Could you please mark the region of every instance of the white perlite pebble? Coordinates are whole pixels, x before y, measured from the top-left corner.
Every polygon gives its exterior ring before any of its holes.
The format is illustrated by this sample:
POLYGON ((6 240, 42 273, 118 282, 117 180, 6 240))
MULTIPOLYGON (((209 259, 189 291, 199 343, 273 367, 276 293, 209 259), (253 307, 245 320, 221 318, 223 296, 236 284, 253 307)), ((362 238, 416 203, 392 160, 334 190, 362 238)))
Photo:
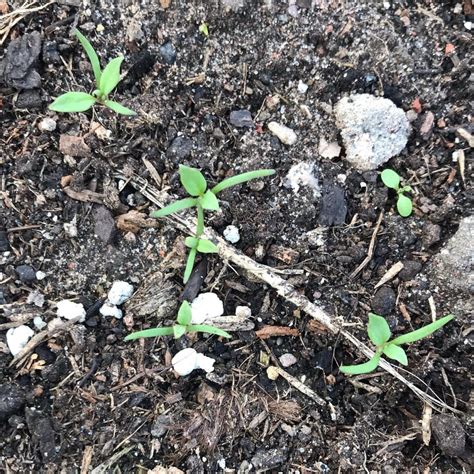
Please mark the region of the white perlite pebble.
POLYGON ((172 359, 173 368, 178 375, 185 376, 189 374, 196 369, 201 369, 208 373, 213 372, 215 360, 202 354, 196 352, 196 350, 192 348, 186 348, 177 353, 172 359))
POLYGON ((15 356, 23 349, 34 334, 34 331, 29 327, 25 325, 20 326, 15 328, 11 328, 7 331, 6 336, 7 344, 10 351, 13 356, 15 356))
POLYGON ((240 235, 239 230, 236 226, 232 225, 228 225, 224 230, 223 234, 225 239, 230 242, 234 244, 238 242, 240 239, 240 235))
POLYGON ((315 164, 313 163, 301 162, 291 167, 285 179, 284 186, 292 189, 295 194, 298 194, 301 186, 306 186, 311 188, 315 197, 319 197, 321 193, 319 183, 316 174, 315 164))
POLYGON ((292 354, 290 353, 286 353, 279 357, 279 360, 282 366, 286 368, 291 366, 295 364, 297 361, 296 357, 292 354))
POLYGON ((268 124, 268 129, 283 143, 287 145, 293 145, 297 140, 297 135, 293 130, 286 126, 273 121, 268 124))
POLYGON ((108 300, 111 304, 116 305, 121 305, 130 298, 133 293, 133 286, 126 282, 122 281, 115 281, 112 286, 108 293, 108 300))
POLYGON ((104 316, 111 316, 116 318, 117 319, 122 319, 123 314, 121 309, 120 309, 116 306, 111 304, 107 302, 100 308, 99 312, 104 316))
POLYGON ((209 321, 217 317, 221 316, 224 312, 223 303, 215 293, 209 293, 203 293, 199 295, 193 300, 191 304, 192 316, 192 324, 200 324, 205 321, 209 321))
POLYGON ((36 316, 33 320, 33 323, 36 328, 41 331, 43 329, 47 326, 47 325, 40 316, 36 316))
POLYGON ((42 131, 44 131, 51 132, 55 130, 57 125, 56 121, 48 117, 46 117, 39 123, 38 128, 42 131))
POLYGON ((388 99, 376 97, 369 94, 354 94, 339 101, 335 107, 336 122, 341 131, 346 153, 345 159, 355 168, 362 171, 372 170, 377 168, 394 156, 398 154, 405 148, 410 132, 410 126, 405 113, 402 109, 396 107, 394 103, 388 99))
POLYGON ((247 319, 251 317, 251 308, 250 308, 247 306, 237 306, 235 310, 235 315, 238 317, 242 317, 247 319))
POLYGON ((301 94, 305 94, 306 93, 308 89, 308 85, 303 82, 304 81, 299 80, 297 88, 299 93, 301 94))
POLYGON ((37 271, 36 274, 36 278, 39 282, 40 281, 47 277, 46 273, 45 273, 41 271, 37 271))
POLYGON ((69 300, 63 300, 57 303, 57 316, 70 320, 79 317, 78 322, 84 322, 85 320, 86 312, 84 308, 83 304, 73 302, 69 300))

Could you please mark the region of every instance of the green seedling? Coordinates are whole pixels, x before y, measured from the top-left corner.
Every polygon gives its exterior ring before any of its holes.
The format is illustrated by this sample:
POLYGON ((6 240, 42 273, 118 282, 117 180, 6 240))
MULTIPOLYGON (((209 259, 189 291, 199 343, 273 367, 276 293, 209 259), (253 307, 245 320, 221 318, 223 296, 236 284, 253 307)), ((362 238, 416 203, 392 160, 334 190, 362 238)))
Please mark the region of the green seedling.
POLYGON ((179 309, 176 322, 173 326, 167 327, 159 327, 136 332, 125 337, 126 341, 134 340, 141 338, 164 336, 174 336, 175 339, 178 339, 187 333, 198 332, 207 333, 217 335, 222 337, 231 338, 230 334, 223 330, 213 326, 201 324, 197 325, 191 324, 192 318, 192 312, 190 304, 184 300, 179 309))
POLYGON ((267 176, 274 174, 276 170, 266 169, 258 170, 245 173, 225 179, 209 190, 207 183, 201 172, 197 169, 189 167, 184 165, 180 165, 179 170, 181 184, 191 197, 179 200, 157 211, 151 213, 151 217, 160 218, 177 212, 186 209, 195 207, 197 210, 197 228, 194 236, 186 238, 185 245, 190 248, 185 269, 183 283, 188 281, 193 269, 197 253, 218 253, 218 248, 214 243, 206 239, 201 238, 204 232, 204 210, 215 211, 219 210, 219 203, 216 195, 223 190, 236 185, 241 184, 250 180, 267 176))
POLYGON ((341 366, 340 371, 347 374, 364 374, 374 371, 378 365, 382 355, 384 355, 399 362, 403 365, 409 365, 405 351, 400 346, 404 344, 415 342, 432 334, 453 319, 454 315, 448 315, 440 319, 417 330, 402 335, 390 340, 391 332, 388 324, 384 318, 369 312, 368 335, 370 340, 376 347, 376 351, 373 357, 367 362, 362 364, 349 366, 341 366))
POLYGON ((381 178, 384 184, 389 188, 394 189, 397 193, 398 197, 397 202, 397 209, 399 213, 402 217, 407 217, 411 215, 413 209, 412 200, 403 193, 407 192, 411 192, 412 188, 408 185, 400 186, 401 178, 394 170, 390 169, 384 169, 381 174, 381 178))
POLYGON ((206 22, 202 22, 199 27, 199 32, 205 36, 206 38, 209 36, 209 32, 207 23, 206 22))
POLYGON ((119 103, 108 99, 109 95, 121 80, 120 71, 121 64, 124 58, 120 56, 110 61, 102 72, 99 59, 95 50, 85 36, 76 29, 75 34, 83 47, 91 63, 95 79, 96 88, 92 94, 81 92, 68 92, 56 98, 48 109, 59 112, 83 112, 89 109, 96 104, 100 104, 105 106, 122 115, 135 115, 136 113, 119 103))

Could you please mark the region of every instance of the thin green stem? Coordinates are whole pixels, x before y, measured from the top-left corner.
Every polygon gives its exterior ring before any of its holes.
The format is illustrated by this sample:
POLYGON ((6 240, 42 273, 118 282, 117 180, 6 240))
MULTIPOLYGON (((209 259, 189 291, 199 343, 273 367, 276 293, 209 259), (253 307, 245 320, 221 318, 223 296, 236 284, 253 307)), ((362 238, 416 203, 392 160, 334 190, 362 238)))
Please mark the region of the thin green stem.
POLYGON ((204 230, 204 211, 200 203, 197 203, 197 225, 195 237, 199 239, 202 234, 203 234, 204 230))

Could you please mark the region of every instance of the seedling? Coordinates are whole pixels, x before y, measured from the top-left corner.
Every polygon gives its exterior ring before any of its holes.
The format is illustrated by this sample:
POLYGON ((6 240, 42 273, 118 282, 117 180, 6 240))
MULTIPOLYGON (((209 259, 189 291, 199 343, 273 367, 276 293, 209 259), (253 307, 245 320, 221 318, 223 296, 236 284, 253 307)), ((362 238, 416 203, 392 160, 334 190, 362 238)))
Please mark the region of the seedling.
POLYGON ((96 104, 100 104, 105 106, 122 115, 135 115, 135 112, 115 101, 109 100, 108 96, 113 91, 120 81, 120 70, 121 64, 124 58, 120 56, 110 61, 102 72, 99 59, 95 50, 85 36, 76 29, 75 34, 83 47, 91 63, 95 79, 96 88, 92 94, 81 92, 68 92, 58 97, 49 107, 50 110, 61 112, 83 112, 89 109, 96 104))
POLYGON ((195 207, 197 210, 197 228, 194 236, 185 238, 185 244, 190 250, 188 256, 183 279, 184 284, 188 281, 193 269, 197 253, 218 253, 218 248, 214 243, 206 239, 201 238, 204 232, 204 210, 215 211, 219 210, 219 203, 216 195, 223 190, 236 185, 241 184, 250 180, 267 176, 274 174, 276 170, 266 169, 253 171, 237 175, 226 179, 219 183, 211 189, 209 189, 206 181, 200 170, 183 165, 180 165, 179 169, 180 179, 181 183, 187 192, 191 197, 179 200, 157 211, 151 213, 151 217, 160 218, 175 213, 182 210, 195 207))
POLYGON ((209 36, 209 32, 207 23, 206 22, 202 22, 199 27, 199 32, 203 34, 206 38, 209 36))
POLYGON ((406 353, 399 345, 415 342, 430 335, 453 319, 454 315, 448 315, 440 319, 417 330, 399 336, 392 340, 389 340, 391 336, 391 332, 388 324, 384 318, 369 312, 368 335, 370 340, 376 347, 376 351, 373 357, 367 362, 362 364, 349 366, 341 366, 340 371, 347 374, 364 374, 374 371, 378 365, 381 358, 382 354, 401 363, 406 366, 408 363, 406 353))
POLYGON ((384 169, 381 174, 381 178, 384 184, 389 188, 394 189, 397 193, 398 197, 397 202, 397 209, 399 213, 402 217, 407 217, 411 215, 413 207, 412 204, 412 200, 408 197, 403 194, 406 192, 411 192, 412 188, 408 185, 400 187, 401 178, 394 170, 390 169, 384 169))
POLYGON ((159 327, 136 332, 125 337, 126 341, 134 340, 140 338, 164 336, 174 336, 175 339, 178 339, 187 333, 200 332, 212 334, 227 338, 231 338, 230 334, 223 330, 213 326, 201 324, 197 325, 191 324, 192 318, 192 312, 190 304, 186 301, 183 301, 178 312, 176 324, 170 327, 159 327))

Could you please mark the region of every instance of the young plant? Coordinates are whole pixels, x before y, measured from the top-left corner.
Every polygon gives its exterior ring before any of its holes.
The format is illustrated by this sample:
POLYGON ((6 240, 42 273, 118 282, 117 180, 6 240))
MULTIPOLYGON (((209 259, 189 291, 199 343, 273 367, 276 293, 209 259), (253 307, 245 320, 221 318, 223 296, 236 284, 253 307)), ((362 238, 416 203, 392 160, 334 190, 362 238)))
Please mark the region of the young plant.
POLYGON ((97 103, 105 106, 122 115, 135 115, 135 112, 115 101, 109 100, 108 96, 113 91, 120 81, 120 70, 121 64, 124 58, 120 56, 110 61, 102 72, 99 59, 95 50, 85 36, 76 29, 75 34, 83 47, 91 63, 95 79, 96 88, 92 94, 81 92, 68 92, 58 97, 49 107, 50 110, 61 112, 82 112, 87 110, 97 103))
POLYGON ((369 313, 368 334, 369 338, 376 347, 376 351, 373 357, 367 362, 362 364, 349 366, 341 366, 340 371, 347 374, 362 374, 374 371, 378 365, 381 358, 382 354, 399 362, 404 365, 409 365, 405 351, 400 346, 403 344, 411 343, 426 337, 430 335, 453 319, 454 315, 448 315, 440 319, 417 330, 402 335, 390 340, 391 332, 388 324, 384 318, 373 313, 369 313))
POLYGON ((411 215, 413 206, 412 205, 412 200, 403 193, 412 191, 412 188, 408 185, 400 187, 401 178, 394 170, 390 169, 384 169, 381 174, 381 178, 384 184, 389 188, 394 189, 397 193, 398 197, 397 202, 397 209, 399 213, 402 217, 407 217, 411 215))
POLYGON ((190 248, 185 269, 183 283, 187 282, 192 272, 197 253, 218 253, 218 248, 214 243, 206 239, 201 238, 204 232, 204 210, 215 211, 219 209, 219 203, 216 195, 223 190, 236 185, 241 184, 250 180, 267 176, 274 174, 276 170, 266 169, 258 170, 245 173, 225 179, 209 190, 207 183, 201 172, 197 169, 182 165, 179 166, 180 181, 190 197, 179 200, 157 211, 151 213, 151 217, 160 218, 182 210, 195 207, 197 211, 197 228, 194 236, 185 238, 185 245, 190 248))
POLYGON ((201 324, 197 325, 191 324, 192 318, 192 312, 190 304, 186 301, 183 301, 178 312, 176 324, 170 327, 159 327, 136 332, 125 337, 125 341, 134 340, 140 338, 163 336, 174 336, 175 339, 178 339, 187 333, 196 332, 200 332, 218 335, 222 337, 231 338, 230 334, 223 330, 213 326, 201 324))

